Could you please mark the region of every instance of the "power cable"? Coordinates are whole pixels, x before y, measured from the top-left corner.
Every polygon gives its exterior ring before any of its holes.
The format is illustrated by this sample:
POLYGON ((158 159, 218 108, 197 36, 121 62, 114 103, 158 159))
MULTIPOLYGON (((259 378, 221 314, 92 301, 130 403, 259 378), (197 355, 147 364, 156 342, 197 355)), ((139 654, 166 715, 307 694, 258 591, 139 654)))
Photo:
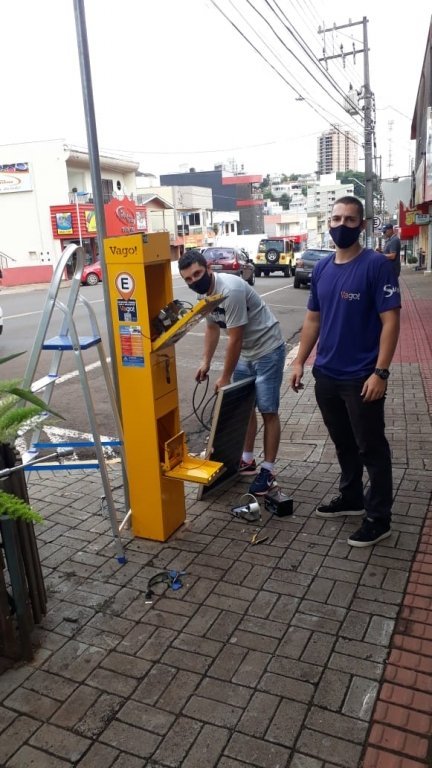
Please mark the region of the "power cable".
MULTIPOLYGON (((272 0, 283 18, 277 15, 275 10, 268 0, 265 0, 265 2, 275 16, 283 25, 296 42, 302 49, 317 68, 321 75, 323 75, 338 94, 347 100, 347 95, 339 85, 331 77, 316 56, 312 52, 307 44, 298 32, 292 28, 288 18, 277 2, 277 0, 272 0), (287 24, 283 19, 286 19, 287 24)), ((327 95, 335 101, 331 95, 323 85, 309 72, 310 76, 317 82, 327 95)), ((292 55, 301 63, 304 68, 308 71, 306 67, 294 53, 287 48, 292 55)), ((356 121, 360 126, 361 124, 357 119, 356 121)), ((250 5, 252 0, 247 0, 250 5)), ((352 101, 352 106, 356 106, 352 101)), ((261 17, 262 14, 257 11, 261 17)), ((265 19, 266 23, 270 23, 265 19)))
MULTIPOLYGON (((214 0, 209 0, 213 5, 236 30, 241 36, 255 51, 285 83, 296 95, 299 100, 303 101, 322 119, 328 122, 328 118, 312 103, 286 79, 283 75, 261 52, 241 30, 225 13, 217 4, 214 0)), ((340 129, 338 125, 330 122, 330 126, 334 128, 339 133, 346 135, 340 129)), ((363 146, 352 137, 348 137, 351 141, 359 146, 363 146)))

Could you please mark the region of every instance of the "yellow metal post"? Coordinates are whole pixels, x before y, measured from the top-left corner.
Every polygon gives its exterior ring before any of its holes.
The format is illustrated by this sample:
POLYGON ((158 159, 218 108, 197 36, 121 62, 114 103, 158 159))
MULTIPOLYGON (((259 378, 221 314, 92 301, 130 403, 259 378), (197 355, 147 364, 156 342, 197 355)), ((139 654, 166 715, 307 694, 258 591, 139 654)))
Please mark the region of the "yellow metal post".
POLYGON ((191 319, 184 317, 168 332, 155 340, 152 320, 173 299, 169 237, 167 233, 128 235, 104 239, 104 249, 108 279, 124 437, 126 462, 132 514, 132 527, 135 535, 164 542, 185 520, 184 479, 206 484, 221 470, 223 465, 187 455, 184 437, 180 425, 174 342, 198 319, 200 311, 205 313, 206 307, 190 310, 191 319))

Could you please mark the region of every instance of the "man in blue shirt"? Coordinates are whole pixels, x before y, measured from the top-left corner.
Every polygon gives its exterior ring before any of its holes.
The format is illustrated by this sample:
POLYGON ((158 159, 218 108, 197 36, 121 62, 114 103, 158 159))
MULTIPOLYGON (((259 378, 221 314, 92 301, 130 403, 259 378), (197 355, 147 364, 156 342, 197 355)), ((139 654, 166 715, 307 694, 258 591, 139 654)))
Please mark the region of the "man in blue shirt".
POLYGON ((398 236, 394 230, 394 226, 390 223, 383 226, 383 231, 386 242, 385 241, 384 253, 387 259, 391 261, 395 270, 397 278, 399 277, 401 270, 401 262, 400 258, 401 248, 401 242, 398 236))
POLYGON ((360 528, 348 538, 348 544, 357 547, 369 546, 391 536, 392 472, 390 448, 385 435, 384 405, 390 366, 398 340, 400 313, 400 290, 393 265, 384 255, 363 247, 358 240, 365 227, 363 204, 357 198, 346 195, 335 202, 329 223, 330 234, 335 244, 335 253, 318 262, 312 274, 311 291, 297 356, 293 363, 290 384, 295 391, 300 390, 305 363, 318 340, 317 354, 313 370, 316 400, 335 448, 341 471, 338 497, 317 507, 316 515, 325 519, 366 514, 360 528), (365 466, 371 485, 365 496, 363 490, 363 470, 365 466))

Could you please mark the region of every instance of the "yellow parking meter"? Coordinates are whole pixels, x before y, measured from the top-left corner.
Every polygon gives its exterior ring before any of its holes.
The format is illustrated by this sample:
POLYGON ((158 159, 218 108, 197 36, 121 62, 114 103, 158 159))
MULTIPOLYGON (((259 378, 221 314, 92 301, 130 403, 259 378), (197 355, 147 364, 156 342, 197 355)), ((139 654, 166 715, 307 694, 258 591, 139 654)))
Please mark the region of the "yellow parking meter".
POLYGON ((202 300, 190 311, 182 310, 168 323, 164 308, 177 306, 173 299, 169 237, 168 233, 129 235, 104 239, 104 251, 107 268, 122 422, 133 531, 136 536, 164 541, 185 521, 184 480, 208 485, 222 470, 224 465, 187 454, 185 437, 180 424, 174 343, 223 298, 218 296, 202 300))

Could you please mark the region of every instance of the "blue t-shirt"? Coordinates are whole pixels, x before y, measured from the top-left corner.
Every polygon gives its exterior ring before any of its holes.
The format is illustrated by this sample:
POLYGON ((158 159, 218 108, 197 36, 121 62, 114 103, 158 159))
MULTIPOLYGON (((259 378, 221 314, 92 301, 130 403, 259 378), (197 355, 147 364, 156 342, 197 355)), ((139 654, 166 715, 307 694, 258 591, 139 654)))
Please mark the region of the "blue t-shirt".
POLYGON ((346 264, 335 264, 333 254, 318 262, 314 268, 311 281, 311 291, 308 303, 308 310, 320 313, 320 331, 315 366, 319 372, 334 378, 341 379, 359 378, 370 375, 376 366, 382 325, 379 314, 401 306, 400 289, 393 265, 385 256, 370 249, 365 249, 355 258, 346 264))

